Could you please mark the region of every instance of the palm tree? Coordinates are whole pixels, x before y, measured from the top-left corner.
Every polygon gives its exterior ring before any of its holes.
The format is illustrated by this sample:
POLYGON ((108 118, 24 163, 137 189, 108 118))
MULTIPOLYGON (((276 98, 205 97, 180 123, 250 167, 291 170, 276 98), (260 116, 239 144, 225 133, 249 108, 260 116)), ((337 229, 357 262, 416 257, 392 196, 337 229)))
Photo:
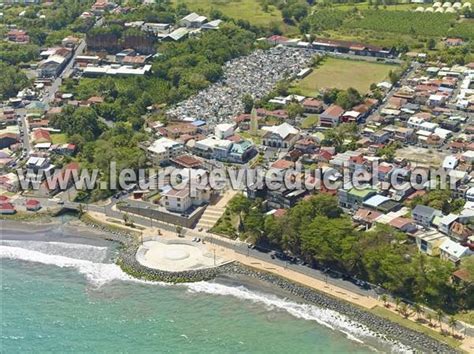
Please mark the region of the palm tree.
POLYGON ((381 300, 383 301, 385 307, 387 307, 387 296, 388 295, 384 294, 381 296, 381 300))
POLYGON ((417 303, 416 302, 413 306, 414 310, 417 315, 417 320, 421 319, 420 318, 420 316, 423 312, 423 310, 421 306, 417 303))
POLYGON ((448 321, 448 324, 451 329, 452 333, 453 337, 454 335, 454 331, 456 327, 457 323, 456 318, 455 320, 454 316, 451 316, 448 321))
POLYGON ((83 204, 79 204, 78 209, 78 213, 80 218, 84 213, 84 208, 83 204))
POLYGON ((182 227, 178 225, 177 227, 176 225, 176 232, 178 237, 181 237, 183 228, 182 227))
POLYGON ((440 328, 441 332, 442 330, 442 320, 444 316, 444 314, 442 310, 440 309, 438 309, 436 313, 436 315, 440 328))
POLYGON ((400 307, 401 299, 397 297, 395 299, 396 309, 398 312, 399 305, 400 307))
POLYGON ((431 313, 428 312, 426 315, 426 319, 428 320, 430 328, 432 325, 432 321, 433 317, 431 313))
POLYGON ((402 314, 404 318, 408 318, 409 317, 409 313, 407 304, 403 303, 400 304, 400 308, 399 310, 400 314, 402 314))

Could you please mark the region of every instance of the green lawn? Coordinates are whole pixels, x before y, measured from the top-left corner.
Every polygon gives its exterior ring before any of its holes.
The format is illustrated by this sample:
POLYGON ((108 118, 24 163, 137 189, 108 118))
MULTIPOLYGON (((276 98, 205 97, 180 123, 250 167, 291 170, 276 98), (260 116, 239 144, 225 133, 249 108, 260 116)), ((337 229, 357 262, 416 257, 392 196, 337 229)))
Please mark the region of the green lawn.
POLYGON ((387 78, 389 71, 397 66, 371 62, 350 60, 346 59, 340 59, 328 57, 320 67, 316 68, 313 72, 303 79, 295 82, 293 89, 295 92, 299 91, 302 95, 309 96, 315 96, 320 89, 325 88, 332 88, 345 89, 352 87, 363 93, 368 91, 371 84, 380 82, 387 78))
POLYGON ((319 119, 319 116, 315 114, 308 114, 303 120, 301 124, 301 128, 306 129, 310 128, 314 126, 318 123, 319 119))
POLYGON ((172 0, 175 4, 185 3, 191 11, 208 13, 212 9, 216 9, 222 11, 227 16, 237 19, 247 20, 251 23, 257 25, 267 25, 273 22, 283 23, 281 13, 278 9, 271 5, 268 6, 268 12, 264 12, 260 3, 258 0, 172 0))
MULTIPOLYGON (((411 329, 425 334, 437 340, 445 343, 449 345, 454 348, 459 347, 461 343, 460 341, 450 336, 445 336, 438 332, 434 330, 420 324, 404 318, 400 315, 394 313, 382 307, 378 306, 370 310, 370 312, 406 327, 411 329)), ((442 327, 448 331, 448 327, 445 323, 442 327)))
POLYGON ((54 144, 64 144, 68 142, 67 139, 67 135, 62 133, 58 133, 60 134, 51 134, 52 142, 54 144))

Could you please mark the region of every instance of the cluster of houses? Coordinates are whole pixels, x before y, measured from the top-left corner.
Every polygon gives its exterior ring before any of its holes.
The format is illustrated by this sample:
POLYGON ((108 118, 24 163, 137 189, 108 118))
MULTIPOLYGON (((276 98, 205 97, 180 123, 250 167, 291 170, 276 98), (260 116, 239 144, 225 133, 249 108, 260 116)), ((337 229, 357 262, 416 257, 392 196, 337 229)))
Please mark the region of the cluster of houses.
POLYGON ((161 41, 179 41, 188 37, 189 36, 194 36, 198 34, 202 31, 213 30, 217 30, 222 22, 222 20, 216 19, 217 20, 208 21, 207 17, 198 14, 193 12, 180 19, 176 25, 168 23, 158 23, 139 21, 129 22, 125 23, 125 27, 130 28, 136 28, 141 30, 144 32, 152 34, 157 37, 161 41))
MULTIPOLYGON (((36 212, 40 210, 42 206, 39 200, 35 199, 28 199, 22 203, 18 203, 12 200, 8 197, 0 194, 0 215, 11 215, 16 213, 18 209, 25 211, 36 212)), ((1 183, 3 176, 0 176, 0 183, 1 183)))
MULTIPOLYGON (((152 143, 147 147, 147 151, 151 159, 155 165, 167 165, 171 163, 180 165, 180 160, 184 155, 189 154, 193 155, 193 159, 198 161, 201 159, 242 164, 248 162, 258 153, 253 143, 249 140, 244 139, 235 133, 236 124, 219 124, 214 127, 214 134, 210 134, 206 122, 198 120, 190 122, 181 122, 167 125, 166 127, 155 126, 155 130, 159 138, 152 143)), ((197 165, 201 167, 202 163, 197 165)))

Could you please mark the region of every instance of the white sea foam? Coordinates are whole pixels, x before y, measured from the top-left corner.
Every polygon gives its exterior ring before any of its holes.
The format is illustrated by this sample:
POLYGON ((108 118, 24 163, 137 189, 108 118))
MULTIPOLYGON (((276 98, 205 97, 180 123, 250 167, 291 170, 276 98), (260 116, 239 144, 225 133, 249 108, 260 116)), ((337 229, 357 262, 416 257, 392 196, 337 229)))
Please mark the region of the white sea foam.
MULTIPOLYGON (((301 304, 278 297, 274 295, 252 291, 242 286, 236 287, 210 282, 199 282, 180 285, 187 288, 189 292, 229 296, 262 304, 271 309, 277 309, 285 311, 297 318, 314 321, 331 329, 343 332, 349 339, 363 344, 365 339, 376 339, 376 333, 364 326, 335 311, 308 304, 301 304)), ((27 241, 3 241, 0 247, 0 258, 5 258, 33 262, 65 268, 73 268, 83 275, 93 285, 99 287, 114 280, 161 285, 170 285, 166 283, 142 281, 125 274, 117 264, 94 262, 90 260, 75 258, 59 254, 48 254, 43 251, 51 252, 53 249, 39 243, 49 243, 47 242, 34 241, 37 245, 27 241)), ((64 252, 69 255, 69 251, 75 249, 80 252, 87 251, 107 251, 100 247, 77 244, 70 244, 65 245, 55 242, 57 248, 52 252, 57 253, 57 249, 71 249, 64 252)), ((394 352, 411 352, 410 348, 398 343, 390 343, 394 352)))
MULTIPOLYGON (((333 330, 337 330, 345 334, 347 338, 360 343, 364 343, 364 339, 381 340, 376 333, 371 330, 367 327, 335 311, 308 304, 302 304, 280 298, 274 295, 266 294, 250 290, 242 286, 236 287, 227 286, 222 284, 206 282, 199 282, 197 283, 191 283, 186 285, 190 292, 211 294, 216 295, 232 296, 241 299, 263 304, 270 309, 276 309, 283 310, 295 317, 316 322, 333 330)), ((389 342, 391 349, 395 352, 413 352, 410 348, 400 343, 389 342)))
MULTIPOLYGON (((91 284, 98 287, 115 280, 149 283, 134 278, 123 272, 118 265, 110 263, 98 263, 88 260, 73 258, 61 255, 44 253, 39 251, 14 246, 0 245, 0 258, 5 258, 25 261, 57 266, 63 268, 72 268, 77 269, 79 273, 83 274, 91 284)), ((83 245, 78 245, 82 250, 83 245)))
POLYGON ((93 245, 62 242, 51 242, 27 240, 2 240, 1 245, 17 247, 52 255, 57 255, 96 262, 101 262, 106 259, 108 251, 108 247, 93 246, 93 245))

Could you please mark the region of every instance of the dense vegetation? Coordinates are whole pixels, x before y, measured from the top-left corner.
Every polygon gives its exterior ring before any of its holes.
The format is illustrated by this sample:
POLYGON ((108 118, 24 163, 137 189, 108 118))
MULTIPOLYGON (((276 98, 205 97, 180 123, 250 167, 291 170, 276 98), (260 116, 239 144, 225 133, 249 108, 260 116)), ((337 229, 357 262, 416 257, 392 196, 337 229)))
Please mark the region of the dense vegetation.
POLYGON ((355 9, 350 11, 331 8, 322 8, 317 10, 312 14, 307 17, 299 27, 303 30, 310 31, 317 34, 322 31, 346 29, 347 30, 367 30, 379 33, 405 34, 413 37, 424 36, 442 37, 448 35, 461 37, 466 39, 470 39, 474 38, 474 27, 470 19, 462 22, 458 22, 455 14, 423 13, 408 11, 389 11, 382 9, 355 9))
POLYGON ((349 217, 343 214, 334 197, 323 195, 315 195, 309 199, 299 202, 295 207, 288 209, 283 217, 266 216, 260 200, 251 201, 242 196, 237 196, 229 204, 226 212, 213 231, 230 234, 236 238, 238 233, 243 239, 248 239, 261 245, 282 250, 292 255, 301 257, 312 265, 320 267, 326 266, 371 282, 382 287, 395 295, 449 311, 474 308, 474 299, 466 296, 468 289, 456 286, 449 281, 454 268, 452 264, 437 258, 428 257, 418 253, 416 248, 407 238, 406 234, 398 232, 393 228, 383 225, 378 225, 367 233, 355 230, 349 217), (238 222, 233 226, 230 221, 232 215, 238 215, 238 222))
POLYGON ((23 88, 28 85, 29 81, 25 74, 20 71, 13 66, 11 66, 4 62, 0 61, 0 99, 6 99, 15 96, 19 90, 23 88))
POLYGON ((62 38, 64 38, 63 34, 70 34, 80 31, 82 32, 89 29, 90 22, 79 18, 80 14, 89 9, 93 1, 89 0, 85 1, 67 0, 62 1, 57 1, 46 7, 38 5, 23 7, 13 7, 4 10, 4 24, 14 24, 19 28, 27 31, 33 43, 41 46, 46 44, 51 45, 59 43, 62 38), (55 34, 59 31, 66 31, 61 34, 61 39, 55 34), (18 16, 19 12, 25 10, 24 16, 18 16), (50 40, 54 38, 54 41, 50 40), (52 37, 49 41, 50 36, 52 37))
POLYGON ((26 63, 38 58, 39 54, 39 47, 35 45, 19 44, 10 43, 2 42, 0 45, 0 61, 3 61, 11 65, 16 65, 22 63, 26 63))
POLYGON ((348 28, 362 28, 371 30, 406 34, 419 35, 436 36, 440 37, 446 35, 450 29, 455 23, 456 15, 452 14, 426 13, 418 13, 406 11, 363 10, 359 16, 354 16, 344 23, 344 26, 348 28))

